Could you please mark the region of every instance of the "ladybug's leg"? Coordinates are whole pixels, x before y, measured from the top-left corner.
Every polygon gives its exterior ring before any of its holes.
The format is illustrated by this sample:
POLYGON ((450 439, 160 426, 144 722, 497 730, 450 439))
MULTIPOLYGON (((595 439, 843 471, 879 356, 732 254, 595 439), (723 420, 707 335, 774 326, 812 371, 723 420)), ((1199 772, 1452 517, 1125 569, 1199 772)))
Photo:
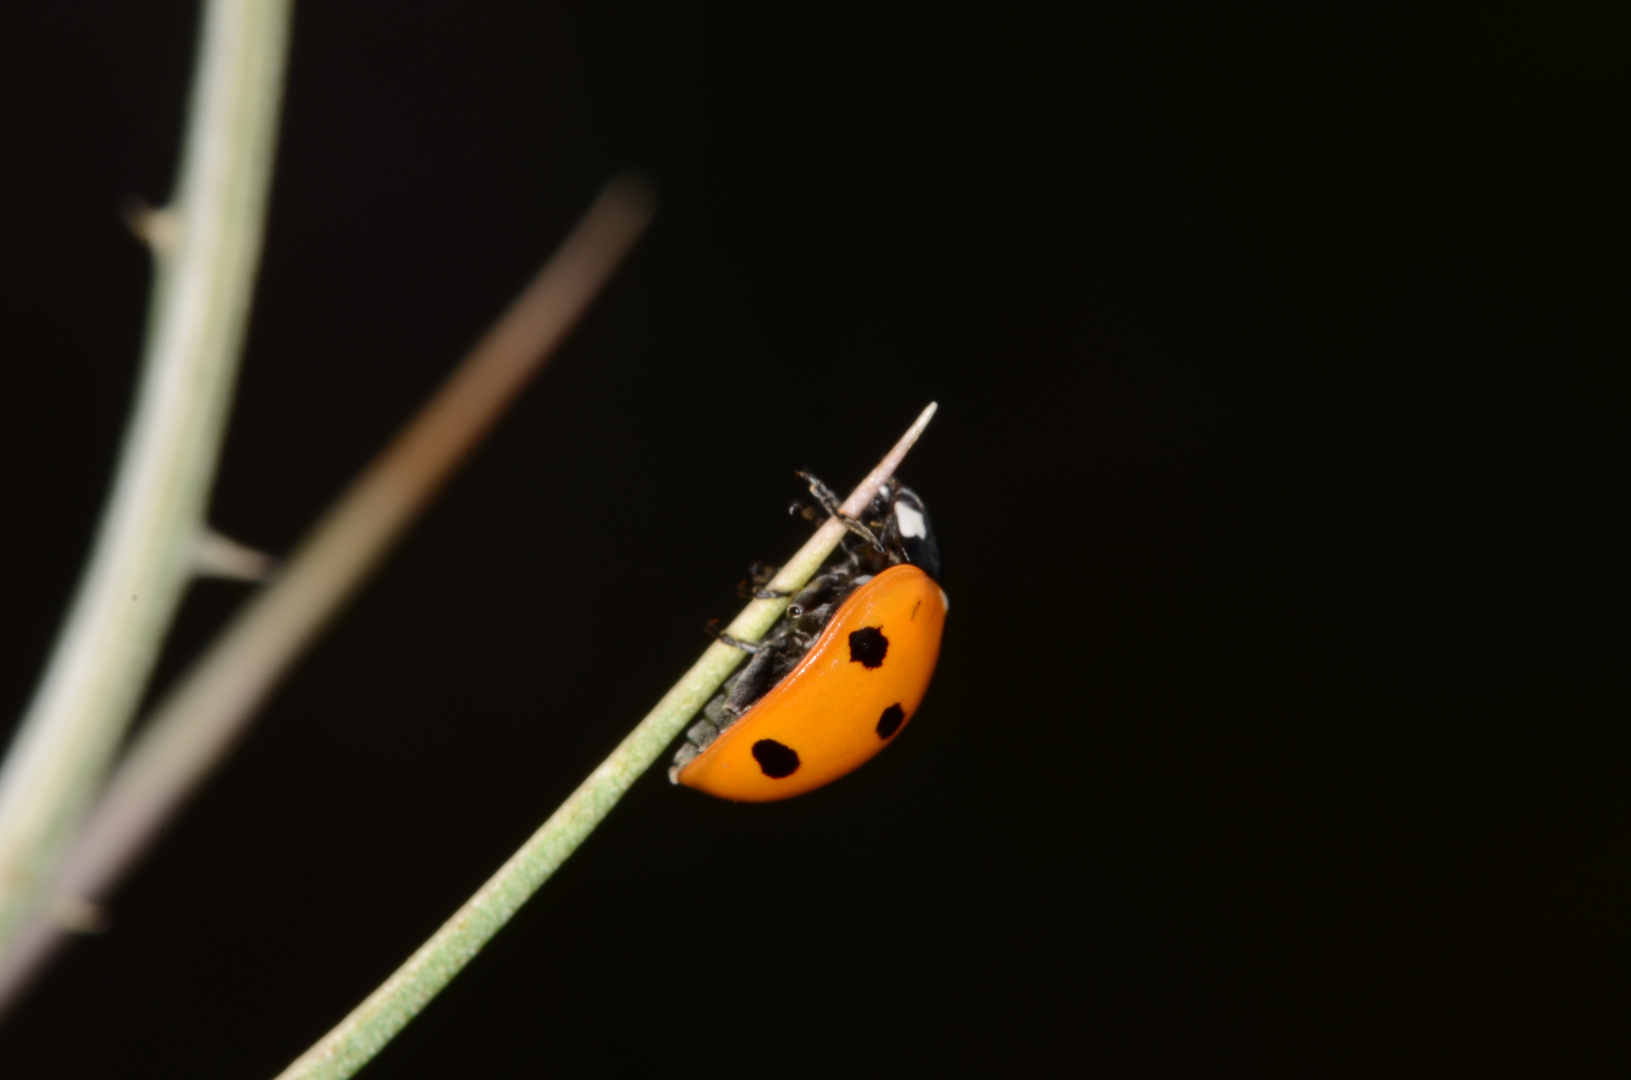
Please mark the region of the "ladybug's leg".
POLYGON ((783 599, 792 595, 789 591, 771 590, 766 587, 776 574, 778 568, 770 564, 759 561, 750 566, 750 578, 737 585, 738 597, 742 599, 783 599))
POLYGON ((727 727, 748 710, 787 674, 796 665, 800 654, 790 654, 779 648, 762 649, 740 669, 740 675, 727 694, 716 722, 720 729, 727 727))
POLYGON ((719 629, 718 625, 720 620, 716 618, 709 621, 705 628, 706 632, 721 643, 740 650, 751 655, 772 647, 769 643, 752 643, 743 641, 719 629))
MULTIPOLYGON (((837 496, 823 483, 808 472, 800 471, 796 474, 809 482, 811 494, 815 497, 829 517, 836 518, 850 531, 881 553, 886 551, 882 541, 862 522, 843 513, 837 496)), ((813 519, 813 515, 796 502, 792 509, 794 513, 801 513, 808 519, 813 519)))
POLYGON ((840 502, 836 494, 821 481, 813 475, 805 471, 800 470, 795 474, 808 482, 811 495, 815 497, 823 508, 830 516, 841 517, 840 502))

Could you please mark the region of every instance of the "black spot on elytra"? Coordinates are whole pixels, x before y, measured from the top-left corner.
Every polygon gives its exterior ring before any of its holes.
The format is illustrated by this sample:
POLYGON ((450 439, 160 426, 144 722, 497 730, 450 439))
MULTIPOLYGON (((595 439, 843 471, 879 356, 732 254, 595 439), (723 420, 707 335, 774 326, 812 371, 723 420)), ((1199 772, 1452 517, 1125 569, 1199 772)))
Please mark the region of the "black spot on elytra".
POLYGON ((898 731, 905 719, 906 715, 900 704, 896 702, 884 710, 876 727, 877 734, 882 739, 886 740, 898 731))
POLYGON ((876 669, 883 664, 889 645, 888 639, 881 633, 881 627, 864 627, 849 634, 850 657, 852 662, 858 662, 868 669, 876 669))
POLYGON ((797 771, 801 763, 797 752, 791 748, 774 740, 765 739, 755 742, 751 751, 765 775, 773 779, 785 778, 797 771))

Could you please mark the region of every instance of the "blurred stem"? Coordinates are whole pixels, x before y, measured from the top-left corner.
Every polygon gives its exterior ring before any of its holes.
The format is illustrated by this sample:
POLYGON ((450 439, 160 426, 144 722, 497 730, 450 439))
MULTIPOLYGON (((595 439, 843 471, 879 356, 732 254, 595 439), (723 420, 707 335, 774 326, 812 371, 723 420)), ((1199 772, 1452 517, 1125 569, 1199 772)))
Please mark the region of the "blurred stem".
MULTIPOLYGON (((634 244, 652 214, 652 195, 641 181, 622 177, 609 184, 561 246, 434 395, 316 523, 266 588, 258 592, 153 709, 70 848, 53 891, 53 899, 83 906, 103 899, 231 749, 277 682, 354 593, 551 355, 634 244)), ((27 924, 0 965, 0 1014, 5 1012, 49 959, 64 932, 49 919, 36 917, 27 924)))
MULTIPOLYGON (((353 1075, 384 1047, 461 970, 569 856, 582 843, 641 774, 651 766, 743 658, 740 650, 716 642, 527 842, 434 935, 354 1011, 281 1074, 279 1080, 336 1080, 353 1075)), ((790 593, 805 584, 841 541, 845 528, 840 522, 828 519, 767 587, 790 593)), ((860 516, 929 422, 937 406, 930 404, 899 442, 842 505, 845 515, 860 516)), ((729 634, 755 642, 773 625, 785 606, 786 600, 755 600, 727 627, 729 634)))
POLYGON ((49 663, 0 772, 0 956, 38 905, 72 833, 126 728, 189 578, 245 331, 262 239, 291 13, 290 0, 209 0, 205 7, 177 193, 170 207, 150 214, 138 225, 154 251, 156 270, 140 383, 117 474, 91 557, 49 663))

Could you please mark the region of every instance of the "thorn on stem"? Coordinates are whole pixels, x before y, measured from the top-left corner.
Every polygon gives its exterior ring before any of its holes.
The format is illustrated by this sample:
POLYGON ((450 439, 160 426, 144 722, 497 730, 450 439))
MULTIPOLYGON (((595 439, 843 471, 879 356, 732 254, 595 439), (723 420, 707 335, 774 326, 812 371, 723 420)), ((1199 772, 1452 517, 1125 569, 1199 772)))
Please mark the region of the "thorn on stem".
POLYGON ((167 255, 174 251, 178 244, 181 225, 179 214, 172 209, 155 208, 138 197, 128 197, 121 203, 121 215, 133 235, 161 255, 167 255))
POLYGON ((193 555, 193 571, 195 575, 253 582, 263 582, 269 579, 277 561, 273 556, 238 542, 211 529, 206 529, 197 539, 193 555))
POLYGON ((97 934, 105 932, 109 927, 110 921, 107 909, 93 902, 78 897, 62 896, 57 898, 51 906, 50 916, 55 925, 64 932, 82 934, 97 934))

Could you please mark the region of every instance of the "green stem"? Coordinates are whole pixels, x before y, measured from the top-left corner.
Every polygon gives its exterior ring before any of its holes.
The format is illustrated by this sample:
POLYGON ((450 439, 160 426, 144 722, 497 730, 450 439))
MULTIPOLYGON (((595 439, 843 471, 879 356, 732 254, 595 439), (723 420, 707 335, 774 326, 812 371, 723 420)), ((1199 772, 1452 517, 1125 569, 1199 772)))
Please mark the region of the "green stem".
MULTIPOLYGON (((352 1075, 368 1062, 463 968, 600 823, 635 780, 655 762, 743 657, 739 650, 716 642, 527 842, 435 934, 354 1011, 281 1074, 279 1080, 338 1080, 352 1075)), ((768 588, 789 593, 806 583, 839 543, 845 531, 841 523, 829 519, 779 572, 768 588)), ((926 426, 936 408, 932 403, 879 465, 842 505, 846 515, 859 516, 926 426)), ((786 600, 754 600, 728 627, 729 634, 756 642, 779 618, 786 600)))
POLYGON ((139 388, 119 467, 92 555, 52 656, 0 774, 0 955, 4 954, 52 880, 63 851, 133 714, 192 570, 190 558, 199 538, 246 325, 262 239, 291 11, 290 0, 211 0, 206 5, 177 194, 170 208, 147 216, 145 232, 156 256, 156 276, 139 388))

